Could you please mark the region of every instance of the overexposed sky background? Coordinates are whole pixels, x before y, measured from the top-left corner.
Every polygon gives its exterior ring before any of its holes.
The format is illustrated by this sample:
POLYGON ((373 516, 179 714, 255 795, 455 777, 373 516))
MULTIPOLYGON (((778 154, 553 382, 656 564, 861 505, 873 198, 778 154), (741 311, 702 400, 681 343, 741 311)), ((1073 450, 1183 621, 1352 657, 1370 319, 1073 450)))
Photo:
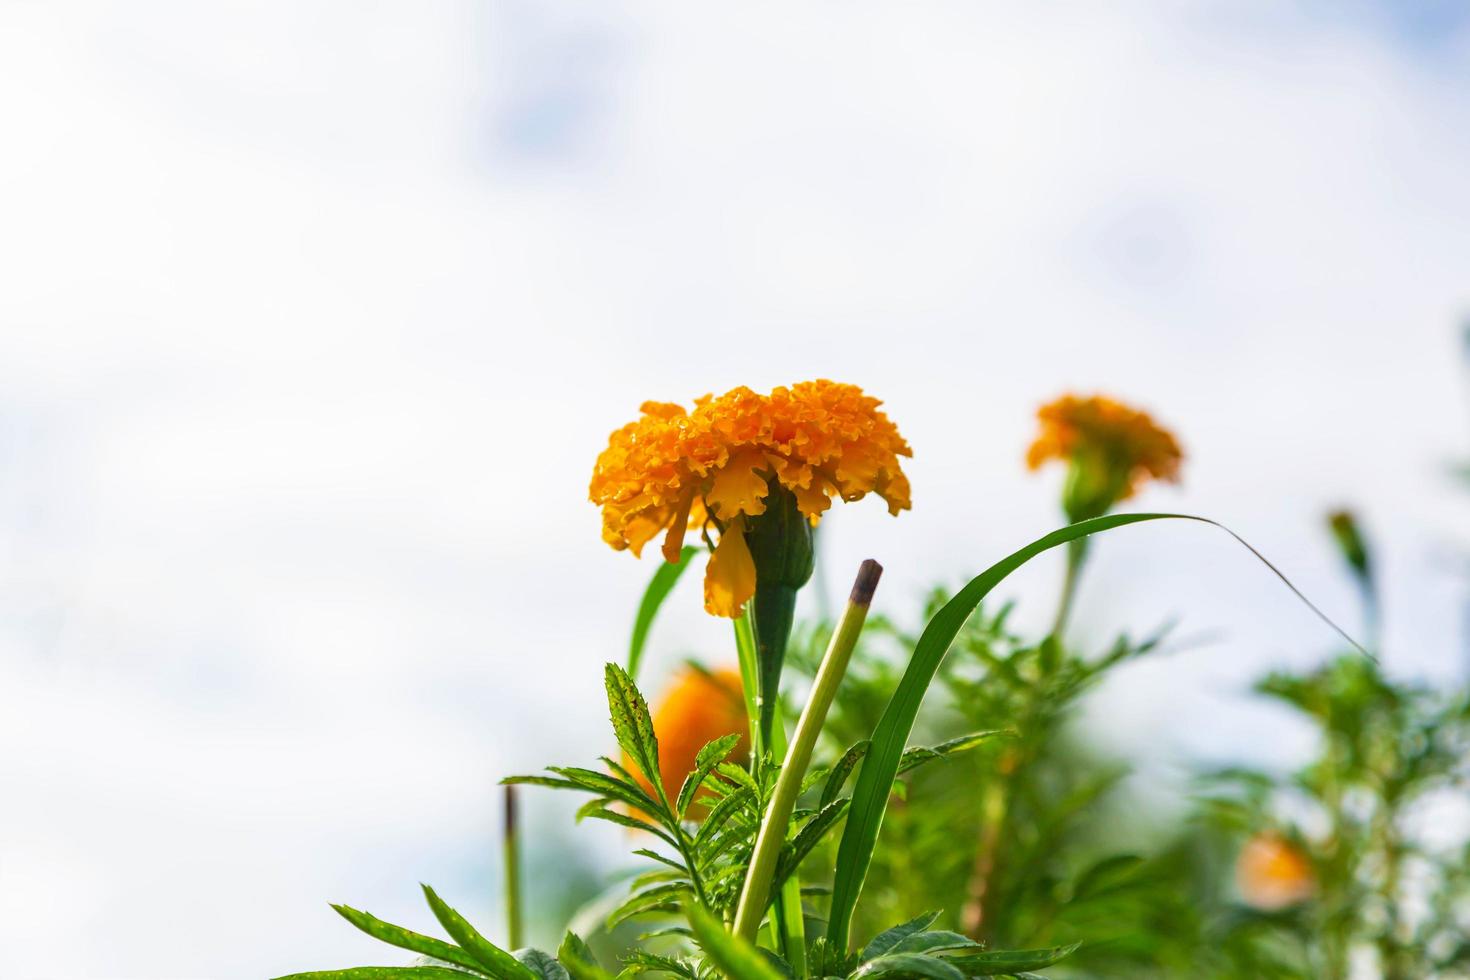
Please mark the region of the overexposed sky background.
MULTIPOLYGON (((474 920, 496 922, 495 778, 552 762, 587 762, 607 739, 598 665, 622 655, 633 605, 652 567, 604 548, 584 489, 595 453, 641 402, 825 376, 859 383, 881 399, 913 445, 914 511, 893 521, 872 501, 841 510, 827 535, 833 589, 867 555, 887 566, 878 605, 903 619, 931 582, 956 582, 1054 525, 1057 473, 1032 477, 1020 465, 1036 403, 1069 388, 1107 391, 1151 408, 1190 451, 1184 486, 1139 502, 1218 517, 1250 539, 1351 628, 1355 606, 1319 523, 1326 507, 1352 503, 1375 536, 1388 584, 1388 664, 1405 674, 1463 678, 1466 498, 1446 472, 1470 447, 1460 321, 1470 310, 1470 14, 1455 2, 1060 2, 1045 4, 596 5, 557 3, 0 4, 0 854, 0 975, 19 977, 248 977, 390 959, 325 908, 332 899, 427 929, 415 883, 429 880, 474 920)), ((1120 748, 1179 766, 1194 758, 1288 761, 1302 734, 1241 693, 1269 665, 1314 663, 1334 638, 1230 540, 1201 526, 1127 528, 1100 543, 1078 625, 1140 631, 1172 616, 1213 644, 1135 667, 1102 693, 1091 714, 1120 748)), ((687 654, 726 657, 728 628, 703 616, 692 576, 655 631, 653 671, 687 654)), ((1050 613, 1058 567, 1039 562, 1007 587, 1037 625, 1050 613)), ((570 836, 567 811, 538 796, 528 804, 546 843, 570 836)), ((612 852, 622 841, 582 827, 577 848, 612 852)))

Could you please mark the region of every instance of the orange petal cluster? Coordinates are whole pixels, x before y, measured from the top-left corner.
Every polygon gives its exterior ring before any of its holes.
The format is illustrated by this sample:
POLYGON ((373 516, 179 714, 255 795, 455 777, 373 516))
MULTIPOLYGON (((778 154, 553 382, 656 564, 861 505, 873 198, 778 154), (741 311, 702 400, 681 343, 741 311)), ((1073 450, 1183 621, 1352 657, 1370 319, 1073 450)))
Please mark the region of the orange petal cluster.
POLYGON ((1097 458, 1127 475, 1121 499, 1129 498, 1149 479, 1177 481, 1183 453, 1174 435, 1159 425, 1146 413, 1104 396, 1066 395, 1038 409, 1041 431, 1027 452, 1027 465, 1035 471, 1052 458, 1067 461, 1089 457, 1097 458))
POLYGON ((1241 850, 1236 865, 1236 882, 1243 899, 1251 906, 1268 911, 1282 909, 1306 900, 1315 891, 1315 876, 1309 859, 1299 848, 1273 831, 1264 831, 1252 837, 1241 850))
POLYGON ((649 540, 662 533, 664 558, 675 561, 688 533, 720 532, 721 540, 706 580, 706 608, 717 615, 736 616, 754 588, 754 569, 743 541, 745 522, 763 513, 773 484, 793 493, 800 511, 815 524, 835 496, 853 502, 872 492, 885 499, 892 514, 910 508, 910 487, 898 457, 911 455, 910 448, 875 400, 853 385, 817 380, 774 389, 766 396, 741 386, 717 397, 697 398, 692 411, 671 403, 645 402, 639 419, 614 432, 596 464, 589 489, 590 499, 603 509, 603 537, 612 547, 639 555, 649 540))

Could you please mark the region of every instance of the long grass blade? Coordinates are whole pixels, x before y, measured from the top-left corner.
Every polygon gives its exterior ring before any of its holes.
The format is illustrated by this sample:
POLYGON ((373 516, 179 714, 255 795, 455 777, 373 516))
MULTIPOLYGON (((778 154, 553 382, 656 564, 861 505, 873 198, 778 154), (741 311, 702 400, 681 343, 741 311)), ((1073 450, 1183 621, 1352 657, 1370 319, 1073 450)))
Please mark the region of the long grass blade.
POLYGON ((661 561, 644 592, 636 616, 631 636, 626 669, 629 676, 636 680, 644 648, 653 622, 664 601, 677 583, 694 555, 699 549, 693 546, 686 546, 682 550, 678 561, 671 563, 661 561))
POLYGON ((957 633, 981 601, 1006 577, 1034 557, 1056 547, 1096 533, 1132 524, 1163 519, 1189 520, 1212 525, 1225 531, 1252 553, 1330 628, 1371 659, 1371 655, 1310 601, 1269 561, 1238 535, 1211 519, 1190 515, 1161 513, 1113 514, 1073 524, 1051 532, 1002 559, 974 578, 930 620, 919 638, 907 668, 872 734, 870 749, 860 769, 837 859, 828 932, 829 945, 838 950, 848 950, 851 919, 870 864, 892 785, 924 694, 957 633))

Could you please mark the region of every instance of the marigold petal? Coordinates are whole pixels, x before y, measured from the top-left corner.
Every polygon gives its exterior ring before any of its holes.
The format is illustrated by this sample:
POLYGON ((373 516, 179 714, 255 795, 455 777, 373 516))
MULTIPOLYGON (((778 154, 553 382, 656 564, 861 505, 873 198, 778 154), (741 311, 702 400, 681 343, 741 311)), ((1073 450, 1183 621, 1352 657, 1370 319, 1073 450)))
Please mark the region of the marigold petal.
POLYGON ((756 571, 753 559, 745 540, 743 518, 736 518, 723 533, 707 565, 704 587, 706 611, 713 615, 737 619, 743 612, 744 605, 755 593, 756 571))
POLYGON ((727 521, 741 514, 753 516, 763 513, 765 509, 764 499, 770 490, 766 478, 758 471, 767 465, 764 454, 758 450, 748 449, 731 458, 728 463, 715 474, 711 488, 705 494, 705 502, 722 520, 727 521))

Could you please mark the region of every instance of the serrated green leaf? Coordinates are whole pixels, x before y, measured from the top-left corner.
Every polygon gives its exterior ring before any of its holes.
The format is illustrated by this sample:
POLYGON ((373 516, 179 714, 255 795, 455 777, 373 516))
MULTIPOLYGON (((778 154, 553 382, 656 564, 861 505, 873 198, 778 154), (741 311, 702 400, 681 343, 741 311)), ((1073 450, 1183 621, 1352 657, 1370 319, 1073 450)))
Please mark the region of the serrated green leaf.
POLYGON ((680 818, 684 818, 698 791, 711 771, 728 757, 740 740, 739 733, 724 736, 713 740, 700 749, 695 761, 695 767, 686 777, 678 794, 675 811, 680 818))
POLYGON ((948 930, 921 931, 904 938, 890 950, 890 953, 919 952, 932 954, 937 952, 961 949, 982 949, 981 944, 966 936, 948 930))
POLYGON ((1080 947, 1080 942, 1071 945, 1029 950, 999 950, 949 957, 948 961, 970 976, 984 976, 1008 974, 1048 967, 1060 961, 1080 947))
POLYGON ((654 731, 646 700, 626 672, 616 664, 608 663, 605 667, 605 682, 611 719, 617 741, 655 790, 661 800, 665 799, 659 763, 658 742, 654 731))
POLYGON ((806 823, 779 857, 773 880, 773 888, 778 887, 800 864, 815 847, 826 833, 832 829, 848 808, 850 801, 844 798, 833 801, 821 810, 806 823))
POLYGON ((673 882, 656 886, 632 895, 606 917, 606 925, 610 929, 634 916, 656 911, 677 911, 681 903, 689 893, 691 887, 685 882, 673 882))
POLYGON ((276 980, 463 980, 468 974, 462 971, 445 967, 424 966, 376 967, 370 966, 295 974, 276 978, 276 980))
POLYGON ((579 767, 553 767, 547 769, 590 792, 603 796, 614 798, 650 813, 657 813, 660 809, 659 803, 650 797, 642 787, 607 774, 579 767))
POLYGON ((686 915, 706 956, 732 980, 783 980, 782 974, 775 970, 756 947, 725 929, 724 925, 703 908, 691 903, 685 907, 686 915))
POLYGON ((850 975, 850 980, 878 980, 885 977, 898 978, 919 978, 923 980, 964 980, 966 975, 949 962, 939 958, 910 952, 885 954, 868 960, 850 975))
POLYGON ((699 549, 693 546, 685 546, 676 562, 661 562, 652 577, 642 597, 635 619, 631 637, 626 671, 630 678, 636 678, 649 631, 659 609, 689 564, 690 560, 699 549))
POLYGON ((469 968, 483 974, 483 967, 474 957, 457 947, 438 939, 417 933, 376 918, 370 914, 353 909, 349 906, 333 904, 332 908, 357 928, 379 940, 397 947, 469 968))
POLYGON ((422 888, 435 917, 461 949, 478 961, 481 967, 497 980, 537 980, 534 974, 511 955, 488 941, 456 911, 443 902, 431 887, 425 884, 422 888))
POLYGON ((644 831, 660 838, 673 847, 677 848, 678 844, 670 834, 655 825, 607 807, 592 809, 584 807, 585 812, 582 816, 594 819, 599 819, 632 829, 644 831))
POLYGON ((558 958, 573 980, 613 980, 613 975, 601 967, 592 951, 582 939, 573 932, 568 931, 558 952, 558 958))
POLYGON ((557 959, 538 949, 528 948, 514 952, 514 958, 542 980, 572 980, 568 971, 557 959))
POLYGON ((684 960, 643 950, 633 950, 624 956, 625 972, 636 974, 652 971, 667 972, 691 980, 701 980, 699 973, 692 964, 684 960))
POLYGON ((922 914, 906 922, 894 926, 879 933, 861 951, 861 960, 865 961, 889 952, 904 939, 927 929, 939 916, 938 910, 922 914))
POLYGON ((869 749, 869 740, 861 740, 850 747, 832 768, 820 798, 819 806, 824 807, 837 798, 849 777, 869 749))
POLYGON ((726 797, 711 809, 695 833, 694 844, 696 851, 701 851, 731 817, 743 807, 750 795, 747 790, 726 797))
POLYGON ((989 739, 1000 736, 1014 736, 1016 732, 1006 729, 1000 729, 973 733, 943 742, 938 745, 926 747, 909 747, 901 755, 897 774, 902 774, 937 759, 944 759, 951 755, 970 749, 989 739))
POLYGON ((688 872, 684 865, 669 857, 652 850, 644 848, 633 850, 634 855, 641 856, 665 865, 679 872, 688 872))

